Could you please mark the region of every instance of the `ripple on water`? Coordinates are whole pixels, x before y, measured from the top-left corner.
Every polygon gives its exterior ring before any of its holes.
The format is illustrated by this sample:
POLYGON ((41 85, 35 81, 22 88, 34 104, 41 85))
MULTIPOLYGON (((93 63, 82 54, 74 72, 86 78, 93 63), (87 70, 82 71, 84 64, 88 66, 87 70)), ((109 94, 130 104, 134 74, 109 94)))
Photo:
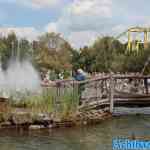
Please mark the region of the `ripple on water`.
POLYGON ((60 129, 52 130, 48 130, 28 132, 22 132, 20 133, 16 131, 6 131, 0 132, 0 150, 51 150, 49 149, 56 150, 111 150, 111 145, 112 139, 118 137, 122 137, 126 138, 131 137, 135 134, 135 137, 141 137, 145 138, 150 139, 150 117, 148 116, 125 116, 123 117, 118 117, 102 122, 101 124, 89 127, 79 128, 60 129))

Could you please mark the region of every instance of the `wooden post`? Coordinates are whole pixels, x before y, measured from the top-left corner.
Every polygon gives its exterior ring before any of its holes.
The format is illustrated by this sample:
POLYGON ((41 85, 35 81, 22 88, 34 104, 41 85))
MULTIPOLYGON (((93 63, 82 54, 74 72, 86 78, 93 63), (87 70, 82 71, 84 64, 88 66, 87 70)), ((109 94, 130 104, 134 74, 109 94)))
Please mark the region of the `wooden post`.
POLYGON ((145 78, 144 79, 145 92, 147 94, 149 94, 148 81, 147 80, 149 79, 145 78))
POLYGON ((110 113, 113 113, 114 105, 114 82, 113 73, 111 73, 110 76, 110 113))

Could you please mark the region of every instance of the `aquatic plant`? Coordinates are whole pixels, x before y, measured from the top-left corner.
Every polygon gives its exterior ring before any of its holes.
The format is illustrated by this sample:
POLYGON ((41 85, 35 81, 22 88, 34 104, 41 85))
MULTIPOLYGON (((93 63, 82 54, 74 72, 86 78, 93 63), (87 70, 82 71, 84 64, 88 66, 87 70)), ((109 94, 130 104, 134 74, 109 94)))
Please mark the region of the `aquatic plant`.
POLYGON ((35 114, 38 113, 45 113, 50 114, 50 113, 59 118, 61 118, 65 119, 75 114, 79 103, 79 100, 78 87, 59 88, 55 87, 50 87, 48 88, 43 88, 43 89, 42 93, 38 94, 32 95, 29 94, 20 96, 20 98, 22 99, 18 100, 13 99, 11 102, 12 107, 23 107, 31 110, 31 112, 35 114))
POLYGON ((30 95, 26 97, 20 101, 19 101, 18 105, 22 103, 26 108, 29 108, 33 111, 31 112, 40 113, 52 113, 53 111, 53 105, 54 97, 55 93, 54 95, 54 90, 52 89, 43 89, 42 93, 33 95, 30 95))
POLYGON ((77 86, 75 87, 69 88, 64 90, 64 94, 62 96, 62 106, 61 104, 62 110, 62 116, 60 117, 64 118, 64 119, 69 117, 75 114, 76 113, 79 102, 80 95, 78 93, 78 88, 77 86))

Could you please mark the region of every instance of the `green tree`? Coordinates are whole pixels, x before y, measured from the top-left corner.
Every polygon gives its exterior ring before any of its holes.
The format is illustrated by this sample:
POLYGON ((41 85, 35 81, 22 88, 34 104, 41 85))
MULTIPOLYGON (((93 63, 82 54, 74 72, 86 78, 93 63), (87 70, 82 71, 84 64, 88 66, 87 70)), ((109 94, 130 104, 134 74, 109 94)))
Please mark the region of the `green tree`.
POLYGON ((38 47, 34 50, 35 52, 35 60, 38 65, 39 68, 44 69, 48 69, 53 70, 57 73, 61 72, 65 70, 69 70, 68 71, 72 70, 72 63, 71 65, 72 57, 72 49, 69 43, 64 40, 64 39, 60 37, 60 34, 51 33, 47 33, 43 35, 39 38, 38 45, 38 47))

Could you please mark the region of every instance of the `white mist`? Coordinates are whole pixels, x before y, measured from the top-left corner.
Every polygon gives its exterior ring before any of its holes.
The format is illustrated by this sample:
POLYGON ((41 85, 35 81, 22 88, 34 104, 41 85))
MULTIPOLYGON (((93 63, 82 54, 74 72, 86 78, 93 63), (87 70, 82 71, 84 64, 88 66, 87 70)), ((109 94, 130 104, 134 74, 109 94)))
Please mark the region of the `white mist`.
POLYGON ((8 67, 7 71, 4 72, 0 67, 0 91, 4 94, 1 96, 5 96, 7 92, 7 96, 9 93, 9 97, 12 93, 18 92, 20 93, 24 93, 24 94, 28 92, 33 93, 37 93, 41 88, 40 83, 41 85, 41 82, 40 77, 38 73, 30 62, 26 60, 21 62, 17 60, 12 60, 11 62, 10 60, 10 65, 8 67))

